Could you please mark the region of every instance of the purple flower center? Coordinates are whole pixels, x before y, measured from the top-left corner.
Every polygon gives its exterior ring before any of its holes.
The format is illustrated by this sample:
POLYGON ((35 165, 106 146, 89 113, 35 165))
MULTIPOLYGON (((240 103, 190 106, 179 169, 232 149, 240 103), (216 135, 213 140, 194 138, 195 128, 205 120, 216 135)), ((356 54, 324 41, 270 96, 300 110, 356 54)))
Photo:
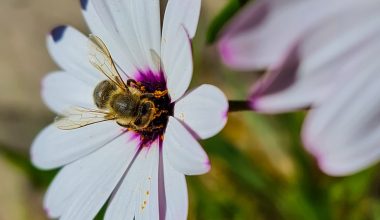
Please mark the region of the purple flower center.
POLYGON ((167 89, 166 82, 164 75, 162 71, 158 74, 156 74, 150 70, 146 71, 140 71, 135 78, 136 81, 144 87, 143 93, 148 94, 156 94, 157 96, 148 99, 153 102, 156 110, 154 117, 146 128, 134 130, 139 137, 141 142, 141 146, 149 146, 153 142, 159 138, 163 137, 168 121, 169 116, 173 116, 174 103, 172 103, 167 89))

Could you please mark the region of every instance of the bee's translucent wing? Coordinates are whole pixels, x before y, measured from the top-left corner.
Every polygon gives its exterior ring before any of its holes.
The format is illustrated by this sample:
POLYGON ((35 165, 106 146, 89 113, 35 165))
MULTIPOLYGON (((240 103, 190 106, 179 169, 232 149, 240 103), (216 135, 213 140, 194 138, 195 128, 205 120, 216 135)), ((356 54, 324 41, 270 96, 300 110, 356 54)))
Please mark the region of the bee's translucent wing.
POLYGON ((55 124, 59 129, 66 130, 70 130, 101 122, 115 119, 112 117, 110 117, 108 113, 103 111, 90 109, 79 107, 74 107, 64 113, 64 116, 58 116, 55 120, 55 124))
POLYGON ((91 64, 102 73, 110 80, 115 83, 118 87, 126 91, 126 87, 117 69, 110 53, 104 42, 98 37, 94 35, 90 35, 89 38, 90 39, 89 46, 90 49, 89 54, 89 59, 91 64))

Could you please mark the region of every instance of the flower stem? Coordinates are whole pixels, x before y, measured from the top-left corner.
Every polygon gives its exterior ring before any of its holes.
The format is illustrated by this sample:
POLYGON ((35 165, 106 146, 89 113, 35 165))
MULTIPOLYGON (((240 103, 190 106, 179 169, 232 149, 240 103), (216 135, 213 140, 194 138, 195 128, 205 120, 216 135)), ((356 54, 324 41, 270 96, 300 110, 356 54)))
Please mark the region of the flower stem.
POLYGON ((229 100, 229 110, 227 111, 231 112, 246 111, 250 111, 253 109, 250 106, 249 102, 247 101, 241 101, 229 100))

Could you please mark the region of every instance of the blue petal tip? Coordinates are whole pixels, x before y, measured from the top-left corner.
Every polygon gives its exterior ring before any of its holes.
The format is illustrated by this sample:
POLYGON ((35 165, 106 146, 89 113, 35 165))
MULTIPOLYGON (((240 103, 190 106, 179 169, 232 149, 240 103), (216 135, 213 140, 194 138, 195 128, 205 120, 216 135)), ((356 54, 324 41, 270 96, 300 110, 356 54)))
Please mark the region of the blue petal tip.
POLYGON ((88 9, 87 8, 88 0, 80 0, 81 8, 84 10, 88 9))
POLYGON ((51 35, 55 43, 56 42, 57 42, 61 40, 67 27, 67 26, 62 25, 60 26, 59 26, 55 28, 51 31, 51 35))

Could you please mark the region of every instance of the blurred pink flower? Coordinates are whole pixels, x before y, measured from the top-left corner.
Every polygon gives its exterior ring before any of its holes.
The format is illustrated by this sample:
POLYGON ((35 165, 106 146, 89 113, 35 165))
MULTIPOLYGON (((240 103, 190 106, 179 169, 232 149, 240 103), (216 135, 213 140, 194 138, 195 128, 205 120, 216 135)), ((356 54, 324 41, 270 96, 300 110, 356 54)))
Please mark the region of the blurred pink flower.
POLYGON ((232 68, 240 70, 251 70, 261 68, 268 68, 268 73, 253 86, 250 99, 251 107, 257 111, 267 113, 277 113, 312 107, 305 121, 302 136, 306 149, 316 157, 322 170, 331 175, 348 175, 365 168, 377 162, 380 158, 380 93, 380 64, 378 60, 380 52, 380 0, 342 0, 259 0, 244 9, 231 23, 226 29, 219 43, 220 53, 225 63, 232 68))

